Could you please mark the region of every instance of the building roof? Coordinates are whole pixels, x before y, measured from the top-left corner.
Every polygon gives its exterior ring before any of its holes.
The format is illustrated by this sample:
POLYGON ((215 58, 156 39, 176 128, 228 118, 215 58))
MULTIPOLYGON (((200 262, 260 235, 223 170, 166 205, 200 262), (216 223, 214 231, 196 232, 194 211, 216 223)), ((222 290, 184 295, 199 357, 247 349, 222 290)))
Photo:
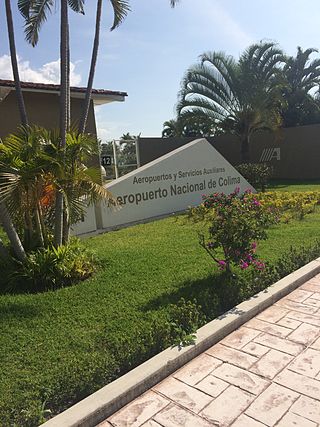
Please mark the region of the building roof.
MULTIPOLYGON (((111 102, 118 101, 124 101, 126 96, 128 96, 126 92, 114 91, 102 89, 92 89, 92 98, 95 105, 99 105, 111 102)), ((41 93, 54 93, 59 94, 60 90, 60 85, 54 84, 50 84, 27 82, 21 82, 21 86, 24 91, 36 92, 41 93)), ((70 87, 71 97, 76 98, 84 98, 86 91, 86 87, 70 87)), ((15 89, 15 85, 14 81, 10 80, 6 80, 0 79, 0 88, 4 88, 13 90, 15 89)))

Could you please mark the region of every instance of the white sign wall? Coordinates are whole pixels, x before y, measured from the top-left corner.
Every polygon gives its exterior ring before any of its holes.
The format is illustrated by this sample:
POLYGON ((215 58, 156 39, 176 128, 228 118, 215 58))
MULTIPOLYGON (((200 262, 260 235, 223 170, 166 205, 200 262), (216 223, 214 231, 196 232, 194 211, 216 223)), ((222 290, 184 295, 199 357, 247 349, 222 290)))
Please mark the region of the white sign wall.
POLYGON ((185 210, 191 206, 195 206, 201 203, 203 194, 208 195, 215 192, 222 192, 229 194, 239 187, 242 194, 246 189, 255 190, 217 150, 205 139, 197 139, 169 153, 106 185, 120 204, 119 208, 111 208, 102 204, 102 218, 103 228, 107 229, 164 215, 185 210))

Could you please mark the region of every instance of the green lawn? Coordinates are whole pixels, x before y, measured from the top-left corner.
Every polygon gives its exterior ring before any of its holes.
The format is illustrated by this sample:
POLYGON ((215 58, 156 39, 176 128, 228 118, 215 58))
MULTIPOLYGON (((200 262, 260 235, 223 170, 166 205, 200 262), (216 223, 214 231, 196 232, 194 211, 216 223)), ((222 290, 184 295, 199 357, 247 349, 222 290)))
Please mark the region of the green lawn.
POLYGON ((268 188, 268 190, 283 191, 320 191, 320 181, 298 181, 300 182, 294 181, 274 181, 268 188))
MULTIPOLYGON (((177 302, 181 296, 190 299, 196 296, 204 300, 211 285, 214 272, 212 261, 199 245, 194 225, 181 223, 173 217, 167 219, 108 233, 86 240, 86 245, 94 251, 100 262, 99 270, 93 278, 75 286, 54 292, 24 295, 0 295, 0 426, 11 426, 14 418, 19 426, 35 426, 44 408, 61 410, 113 379, 150 353, 143 338, 152 325, 152 321, 164 312, 170 302, 177 302)), ((288 224, 274 227, 269 231, 269 240, 259 244, 260 257, 270 261, 275 260, 291 246, 308 243, 320 237, 320 213, 316 212, 300 222, 294 221, 288 224)))

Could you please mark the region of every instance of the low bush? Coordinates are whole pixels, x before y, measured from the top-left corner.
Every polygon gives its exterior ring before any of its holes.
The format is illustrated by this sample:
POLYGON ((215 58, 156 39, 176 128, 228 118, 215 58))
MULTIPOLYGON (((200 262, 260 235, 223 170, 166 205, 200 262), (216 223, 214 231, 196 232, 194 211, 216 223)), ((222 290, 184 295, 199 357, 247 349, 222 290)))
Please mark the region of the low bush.
POLYGON ((264 264, 257 257, 256 253, 257 241, 267 239, 266 228, 272 224, 276 223, 277 218, 270 206, 266 206, 259 201, 256 197, 249 192, 246 192, 239 196, 239 188, 232 193, 228 195, 221 193, 215 193, 209 196, 204 196, 203 201, 200 207, 192 209, 189 218, 196 220, 205 218, 210 220, 209 231, 209 241, 206 241, 204 235, 200 235, 200 244, 211 256, 221 270, 231 271, 231 266, 238 266, 242 269, 246 269, 251 265, 258 269, 264 268, 264 264), (223 259, 217 258, 222 251, 223 255, 223 259))
POLYGON ((15 271, 11 273, 9 280, 9 287, 14 290, 23 290, 36 292, 47 290, 54 290, 86 279, 94 272, 94 262, 92 254, 85 250, 78 240, 74 239, 67 245, 63 245, 56 248, 52 246, 47 248, 39 249, 29 254, 24 262, 16 262, 15 271))
POLYGON ((273 173, 273 167, 265 163, 244 163, 246 164, 241 164, 236 167, 238 171, 251 185, 257 189, 261 189, 262 192, 264 192, 268 183, 272 177, 273 173))
POLYGON ((320 191, 298 192, 288 192, 274 191, 272 192, 259 193, 253 196, 264 206, 271 208, 277 212, 277 214, 282 222, 288 222, 292 219, 297 219, 302 220, 305 216, 314 212, 317 205, 320 204, 320 191))

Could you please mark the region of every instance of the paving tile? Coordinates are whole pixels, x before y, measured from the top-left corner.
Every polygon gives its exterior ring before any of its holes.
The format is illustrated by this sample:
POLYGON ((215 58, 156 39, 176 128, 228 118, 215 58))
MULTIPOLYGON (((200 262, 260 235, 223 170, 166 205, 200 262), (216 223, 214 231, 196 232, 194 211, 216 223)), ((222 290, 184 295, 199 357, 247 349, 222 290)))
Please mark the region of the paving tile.
POLYGON ((176 405, 171 404, 157 414, 154 418, 155 421, 158 421, 161 426, 166 427, 213 427, 210 423, 204 419, 176 405))
POLYGON ((309 314, 313 314, 317 312, 317 307, 308 306, 302 303, 298 303, 287 299, 282 299, 276 303, 276 305, 281 306, 287 308, 291 310, 295 310, 295 311, 304 313, 309 314))
POLYGON ((237 418, 235 422, 230 426, 232 427, 265 427, 265 424, 263 424, 244 414, 243 414, 238 418, 237 418))
POLYGON ((211 397, 200 391, 172 377, 170 377, 165 380, 153 388, 155 391, 159 392, 172 400, 177 403, 197 413, 198 412, 205 407, 208 403, 212 401, 212 397, 211 397))
POLYGON ((214 370, 212 375, 217 377, 223 380, 244 390, 256 395, 260 393, 268 386, 269 382, 252 373, 245 370, 226 363, 214 370))
POLYGON ((200 415, 206 418, 215 425, 222 427, 226 427, 230 425, 248 406, 254 399, 253 395, 233 386, 230 386, 202 411, 200 415))
POLYGON ((142 425, 140 426, 143 427, 162 427, 161 425, 153 420, 150 420, 148 421, 142 425))
POLYGON ((242 351, 237 350, 220 344, 218 344, 208 349, 207 353, 216 358, 229 363, 246 369, 253 365, 258 359, 258 358, 247 354, 242 351))
POLYGON ((287 316, 289 318, 301 321, 302 322, 310 324, 315 326, 319 326, 320 328, 320 316, 317 314, 313 315, 309 315, 304 313, 300 313, 295 311, 290 311, 287 316))
MULTIPOLYGON (((320 372, 320 350, 319 350, 309 348, 300 355, 292 362, 288 368, 293 371, 309 377, 316 377, 320 372)), ((320 394, 319 397, 320 400, 320 394)))
POLYGON ((277 425, 277 427, 317 427, 317 424, 298 415, 291 413, 293 412, 288 412, 288 413, 284 415, 284 416, 277 425))
POLYGON ((319 400, 315 400, 305 396, 300 396, 299 398, 294 404, 290 410, 292 412, 317 423, 320 423, 320 402, 319 400))
POLYGON ((216 397, 224 391, 229 385, 228 383, 212 375, 209 375, 194 387, 202 391, 211 396, 216 397))
POLYGON ((291 333, 292 331, 291 329, 275 324, 264 321, 257 318, 253 318, 253 319, 246 323, 246 327, 262 331, 262 332, 266 332, 272 335, 275 335, 281 337, 285 337, 291 333))
POLYGON ((242 327, 234 332, 233 332, 221 341, 222 342, 220 343, 233 348, 240 349, 260 334, 260 331, 258 331, 251 329, 243 327, 242 327))
POLYGON ((286 315, 289 311, 289 310, 279 307, 275 306, 271 306, 256 316, 256 318, 267 321, 271 323, 275 323, 277 322, 286 315))
MULTIPOLYGON (((313 298, 312 297, 307 299, 304 302, 304 304, 309 305, 320 308, 320 298, 319 299, 313 298)), ((318 295, 320 296, 320 294, 318 295)))
POLYGON ((296 320, 290 319, 286 317, 285 317, 281 319, 276 323, 279 325, 284 326, 286 327, 294 330, 295 329, 302 324, 301 323, 301 322, 296 320))
POLYGON ((281 338, 268 334, 263 334, 261 335, 255 339, 255 342, 266 346, 289 354, 294 356, 300 353, 304 348, 301 344, 295 343, 285 339, 281 338))
POLYGON ((312 343, 310 347, 316 349, 320 350, 320 338, 319 338, 313 343, 312 343))
POLYGON ((200 381, 204 378, 217 367, 222 363, 221 361, 205 354, 201 354, 201 355, 194 359, 189 363, 182 368, 173 374, 174 377, 190 385, 193 385, 200 381))
POLYGON ((253 342, 251 342, 244 346, 241 351, 246 352, 250 354, 255 356, 260 357, 267 353, 270 349, 269 348, 253 342))
POLYGON ((276 384, 271 384, 262 394, 258 396, 245 412, 246 414, 263 423, 269 426, 274 426, 276 422, 280 420, 294 402, 299 396, 299 394, 291 390, 285 388, 276 384))
POLYGON ((303 323, 287 337, 289 340, 297 342, 302 344, 307 345, 311 344, 317 337, 320 333, 320 328, 316 326, 311 325, 304 323, 303 323))
POLYGON ((315 292, 312 296, 312 299, 316 300, 320 300, 320 293, 319 292, 315 292))
POLYGON ((320 283, 316 283, 315 281, 311 281, 311 280, 302 285, 300 289, 312 292, 315 292, 320 293, 320 283))
POLYGON ((250 368, 250 371, 266 378, 271 379, 273 378, 293 360, 293 356, 287 354, 276 350, 270 350, 267 354, 262 357, 257 363, 250 368))
POLYGON ((317 379, 310 378, 287 369, 285 369, 279 374, 275 377, 274 382, 280 384, 297 392, 308 396, 319 400, 320 392, 320 381, 316 380, 317 379))
POLYGON ((298 289, 292 292, 283 299, 288 299, 292 301, 299 302, 304 302, 305 300, 313 295, 313 292, 308 291, 300 289, 298 289))
POLYGON ((149 391, 143 395, 137 399, 133 401, 110 417, 109 416, 108 421, 115 427, 139 427, 145 422, 151 418, 159 411, 171 402, 163 397, 158 395, 152 391, 149 391))

